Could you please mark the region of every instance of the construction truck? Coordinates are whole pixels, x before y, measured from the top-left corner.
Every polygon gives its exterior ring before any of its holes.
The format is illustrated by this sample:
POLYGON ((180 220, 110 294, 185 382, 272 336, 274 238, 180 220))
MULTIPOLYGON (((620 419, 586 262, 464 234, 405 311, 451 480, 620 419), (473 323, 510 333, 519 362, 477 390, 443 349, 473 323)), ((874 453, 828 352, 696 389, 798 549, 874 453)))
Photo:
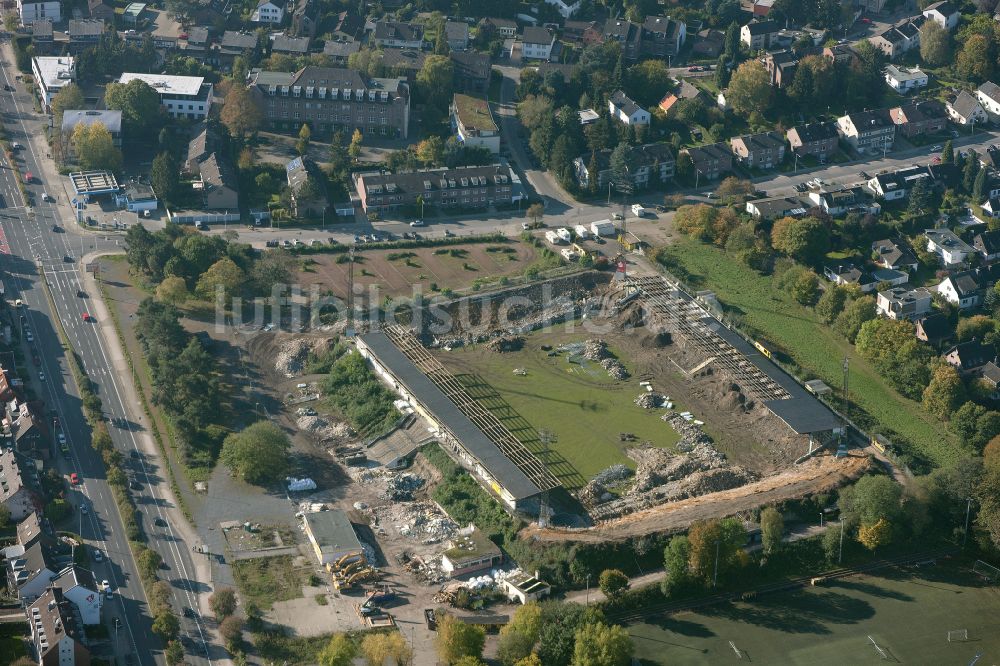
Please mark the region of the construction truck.
POLYGON ((368 580, 373 579, 378 577, 379 573, 378 569, 368 566, 352 573, 348 575, 335 574, 333 578, 334 588, 339 591, 350 589, 359 583, 368 580))

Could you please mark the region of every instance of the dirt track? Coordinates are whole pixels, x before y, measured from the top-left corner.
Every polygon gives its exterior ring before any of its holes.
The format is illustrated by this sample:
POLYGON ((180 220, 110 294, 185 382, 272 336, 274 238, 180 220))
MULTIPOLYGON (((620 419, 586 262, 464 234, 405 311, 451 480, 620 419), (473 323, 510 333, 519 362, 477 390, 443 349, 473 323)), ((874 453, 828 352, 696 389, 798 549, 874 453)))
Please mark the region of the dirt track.
POLYGON ((869 458, 860 454, 854 454, 845 459, 837 459, 830 455, 824 455, 752 484, 719 492, 670 503, 598 525, 592 528, 575 530, 529 527, 521 532, 521 537, 553 542, 558 541, 597 542, 620 540, 657 533, 669 533, 683 530, 698 520, 727 516, 758 507, 829 490, 841 485, 847 480, 861 475, 869 466, 869 458))

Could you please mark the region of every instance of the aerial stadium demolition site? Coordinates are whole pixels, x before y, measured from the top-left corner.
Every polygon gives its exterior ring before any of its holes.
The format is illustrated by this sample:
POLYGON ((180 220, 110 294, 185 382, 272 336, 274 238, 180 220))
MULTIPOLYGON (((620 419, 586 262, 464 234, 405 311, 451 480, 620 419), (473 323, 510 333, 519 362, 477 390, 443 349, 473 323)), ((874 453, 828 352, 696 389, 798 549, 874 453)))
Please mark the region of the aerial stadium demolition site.
MULTIPOLYGON (((354 339, 358 350, 415 415, 406 424, 412 441, 436 441, 503 505, 534 523, 524 533, 539 540, 598 541, 682 530, 698 519, 742 514, 764 505, 827 491, 864 472, 868 457, 855 450, 837 455, 837 434, 843 423, 832 411, 737 334, 720 324, 699 302, 658 276, 635 277, 622 284, 603 273, 589 272, 497 292, 476 295, 396 315, 396 323, 372 326, 354 339), (545 411, 565 409, 575 431, 525 415, 552 391, 567 399, 539 407, 545 411), (585 469, 589 460, 609 461, 607 467, 585 469)), ((366 445, 342 428, 300 414, 298 426, 329 445, 328 452, 342 461, 366 445)), ((303 355, 323 340, 314 333, 280 334, 268 344, 269 353, 277 350, 278 366, 303 355)), ((355 481, 381 483, 383 499, 413 494, 407 483, 353 470, 355 481)), ((405 518, 367 510, 376 523, 385 524, 405 518)), ((427 477, 429 466, 417 457, 417 471, 427 477)))

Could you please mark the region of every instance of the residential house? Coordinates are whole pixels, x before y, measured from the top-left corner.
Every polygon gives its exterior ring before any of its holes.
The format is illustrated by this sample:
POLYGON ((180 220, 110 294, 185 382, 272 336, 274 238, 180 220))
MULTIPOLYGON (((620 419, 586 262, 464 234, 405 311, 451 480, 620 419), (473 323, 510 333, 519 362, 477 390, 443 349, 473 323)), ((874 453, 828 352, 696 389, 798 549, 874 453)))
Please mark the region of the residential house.
POLYGON ((211 44, 209 32, 208 28, 200 26, 193 26, 188 29, 184 47, 185 54, 203 61, 206 57, 206 53, 210 50, 211 44))
POLYGON ((424 26, 420 24, 391 21, 377 21, 375 25, 373 36, 374 43, 377 47, 384 48, 389 47, 396 48, 421 50, 424 45, 424 26))
POLYGON ((883 239, 873 242, 872 247, 873 259, 877 265, 889 269, 916 272, 918 265, 918 261, 915 255, 904 239, 883 239))
POLYGON ((648 125, 650 121, 650 113, 641 107, 624 93, 622 90, 617 90, 611 96, 609 100, 609 111, 612 118, 627 125, 648 125))
POLYGON ((901 94, 905 94, 928 85, 928 75, 920 69, 919 66, 910 68, 888 64, 884 71, 884 77, 887 84, 896 92, 901 94))
POLYGON ((875 291, 879 281, 873 274, 856 266, 852 263, 846 263, 834 265, 824 266, 823 271, 824 277, 836 285, 847 286, 857 286, 862 293, 870 293, 875 291))
POLYGON ((807 208, 800 199, 792 197, 777 197, 773 198, 755 199, 747 201, 745 205, 747 213, 759 220, 773 220, 788 216, 797 217, 804 216, 807 212, 807 208))
POLYGON ((929 5, 923 10, 922 15, 927 19, 938 23, 941 27, 950 32, 956 28, 960 20, 961 14, 957 7, 948 0, 943 0, 929 5))
POLYGON ((912 166, 892 172, 877 174, 867 181, 867 186, 875 195, 884 200, 889 201, 903 199, 908 195, 909 191, 918 180, 931 177, 927 168, 922 166, 912 166))
POLYGON ((601 43, 603 38, 602 33, 602 25, 595 21, 566 21, 563 26, 561 35, 561 39, 566 42, 586 46, 601 43))
POLYGON ((407 49, 386 48, 382 49, 381 65, 395 76, 405 77, 408 84, 413 85, 416 80, 416 76, 422 68, 430 52, 407 49))
POLYGON ((767 17, 773 7, 775 0, 753 0, 752 9, 752 14, 755 19, 762 19, 767 17))
POLYGON ((913 289, 898 286, 878 292, 877 298, 877 311, 880 316, 895 320, 915 320, 923 317, 932 310, 932 293, 927 289, 922 287, 913 289))
POLYGON ((919 29, 925 19, 921 16, 914 18, 909 18, 887 29, 869 40, 871 44, 883 52, 890 60, 894 60, 898 57, 914 49, 919 47, 919 29))
POLYGON ((224 210, 235 211, 239 209, 238 194, 238 178, 235 172, 226 160, 217 153, 213 152, 199 164, 200 181, 193 183, 194 190, 202 192, 203 198, 203 209, 208 210, 224 210))
POLYGON ((35 479, 36 473, 29 463, 9 448, 0 454, 0 503, 10 511, 10 519, 15 522, 21 521, 37 510, 41 510, 42 506, 41 498, 36 489, 35 479))
POLYGON ((467 49, 469 44, 469 26, 466 22, 452 21, 448 20, 445 24, 445 35, 449 48, 453 51, 463 51, 467 49))
POLYGON ((778 132, 765 132, 756 134, 734 137, 731 141, 732 150, 742 164, 750 168, 763 169, 770 169, 779 166, 784 159, 785 149, 785 140, 778 132))
POLYGON ((856 186, 833 190, 811 191, 808 195, 808 199, 815 207, 819 208, 829 215, 836 217, 855 210, 865 213, 877 214, 881 208, 877 203, 871 201, 861 186, 856 186))
MULTIPOLYGON (((675 159, 668 144, 658 143, 630 148, 626 158, 628 166, 628 174, 634 188, 640 190, 650 187, 666 185, 675 175, 675 159)), ((575 158, 573 162, 576 179, 582 189, 588 189, 592 184, 595 174, 591 173, 596 163, 597 174, 595 188, 602 191, 610 185, 612 179, 610 160, 612 149, 605 149, 592 154, 585 154, 575 158)))
POLYGON ((972 245, 985 262, 992 262, 1000 258, 1000 230, 986 231, 978 233, 974 236, 972 245))
POLYGON ((927 240, 927 251, 936 254, 944 268, 950 268, 960 266, 968 260, 969 256, 975 253, 975 249, 966 243, 950 230, 943 228, 941 229, 928 229, 923 233, 927 240))
POLYGON ((75 155, 75 149, 71 138, 77 126, 82 125, 88 126, 100 123, 110 132, 114 146, 120 148, 122 144, 122 112, 118 110, 64 110, 61 133, 67 161, 74 159, 75 155))
POLYGON ((647 16, 641 28, 640 35, 640 53, 643 58, 660 60, 669 58, 677 55, 686 40, 686 25, 683 21, 679 21, 665 16, 647 16))
POLYGON ((489 87, 492 68, 489 56, 473 51, 452 51, 449 56, 452 62, 454 71, 454 88, 456 92, 477 95, 485 95, 489 87))
POLYGON ((323 54, 331 59, 334 65, 340 67, 346 67, 351 55, 360 51, 361 44, 357 41, 337 40, 329 40, 324 43, 323 54))
POLYGON ((954 334, 954 330, 948 315, 941 313, 937 313, 916 320, 916 338, 923 341, 939 349, 941 344, 951 339, 954 334))
POLYGON ((257 49, 258 39, 255 33, 243 31, 231 31, 227 30, 223 34, 219 44, 219 48, 216 55, 221 64, 231 67, 236 57, 252 58, 257 49))
POLYGON ((478 22, 478 28, 488 34, 495 34, 502 38, 512 38, 517 35, 518 27, 516 22, 507 18, 485 17, 478 22))
POLYGON ((292 57, 299 57, 307 55, 309 51, 310 38, 306 36, 298 37, 282 34, 273 36, 271 44, 271 52, 281 54, 288 55, 292 57))
POLYGON ((489 104, 485 99, 473 97, 462 94, 454 94, 450 110, 452 129, 458 141, 464 146, 485 148, 493 154, 500 154, 500 133, 499 128, 493 117, 489 104))
POLYGON ((161 104, 170 116, 176 118, 186 118, 194 120, 202 120, 206 118, 211 107, 213 88, 213 84, 206 82, 204 77, 192 76, 179 76, 124 72, 119 79, 119 83, 126 84, 134 79, 142 80, 158 94, 161 104))
POLYGON ((546 4, 555 7, 564 20, 574 15, 581 5, 583 0, 577 0, 574 2, 567 2, 564 0, 544 0, 546 4))
POLYGON ((58 23, 61 19, 61 3, 57 0, 16 0, 16 12, 22 26, 31 26, 34 21, 46 19, 50 20, 54 23, 58 23))
POLYGON ((549 60, 555 40, 555 34, 545 28, 533 26, 525 27, 520 39, 521 45, 521 55, 522 59, 549 60))
POLYGON ((850 44, 838 44, 824 47, 821 54, 835 64, 850 65, 857 60, 857 54, 850 44))
POLYGON ((769 53, 762 58, 763 63, 769 74, 771 85, 779 88, 783 88, 791 83, 797 70, 799 59, 798 55, 794 52, 790 50, 783 50, 769 53))
POLYGON ((948 117, 945 105, 936 100, 921 100, 907 103, 889 110, 890 117, 897 127, 900 134, 909 137, 940 133, 947 129, 948 117))
POLYGON ((63 569, 52 579, 51 586, 60 589, 65 599, 74 604, 84 625, 100 625, 101 619, 102 595, 97 585, 93 574, 90 570, 71 564, 63 569))
POLYGON ((281 24, 284 18, 285 6, 272 0, 258 0, 257 5, 253 11, 250 18, 251 22, 267 24, 281 24))
POLYGON ((107 0, 88 0, 88 6, 89 18, 102 20, 107 23, 113 23, 115 16, 114 6, 107 0))
POLYGON ((885 109, 851 113, 837 119, 837 130, 841 137, 856 151, 863 154, 885 152, 892 149, 895 136, 895 124, 885 109))
POLYGON ((780 30, 780 26, 773 21, 765 20, 767 21, 752 22, 742 26, 740 33, 741 42, 753 53, 759 51, 765 50, 771 46, 772 41, 780 30))
POLYGON ((992 389, 989 398, 995 401, 1000 400, 1000 365, 997 365, 996 357, 993 361, 989 361, 980 371, 981 379, 983 383, 992 389))
POLYGON ((458 534, 448 542, 449 548, 442 554, 441 563, 442 570, 450 576, 454 578, 473 574, 480 571, 489 570, 499 565, 504 558, 498 546, 489 539, 487 535, 470 523, 466 528, 459 530, 458 534))
POLYGON ((318 180, 313 180, 310 185, 310 175, 308 166, 302 157, 297 157, 286 164, 286 173, 287 181, 291 194, 292 212, 295 217, 308 217, 323 216, 327 206, 321 186, 317 185, 318 180))
POLYGON ((201 123, 194 129, 192 138, 189 142, 187 154, 183 169, 184 172, 192 176, 200 176, 200 164, 213 153, 214 144, 213 137, 210 135, 207 124, 201 123))
POLYGON ((934 289, 948 301, 956 305, 961 309, 968 309, 980 305, 982 293, 977 274, 973 269, 952 274, 944 278, 934 289))
POLYGON ((691 158, 696 177, 696 182, 703 178, 709 180, 716 180, 724 174, 732 171, 733 165, 733 154, 729 144, 722 142, 696 147, 692 147, 682 151, 691 158))
POLYGON ((975 95, 978 102, 989 118, 995 122, 1000 120, 1000 86, 991 81, 986 81, 976 90, 975 95))
POLYGON ((43 458, 47 458, 51 452, 45 428, 42 421, 34 412, 29 403, 15 401, 8 404, 5 416, 5 426, 13 438, 14 448, 18 453, 38 455, 43 458))
POLYGON ((995 144, 991 144, 983 152, 978 154, 982 166, 995 172, 1000 172, 1000 147, 995 144))
POLYGON ((976 376, 994 357, 994 353, 991 348, 983 345, 977 340, 973 339, 953 346, 944 353, 943 357, 945 361, 955 367, 961 376, 976 376))
POLYGON ((430 206, 442 208, 485 208, 496 204, 509 205, 521 199, 523 194, 519 186, 519 180, 506 164, 495 165, 432 169, 392 173, 368 172, 352 174, 357 195, 364 211, 380 213, 392 211, 402 206, 415 206, 420 199, 430 206))
POLYGON ((963 90, 957 96, 954 100, 950 101, 946 104, 947 113, 952 122, 963 126, 977 123, 981 124, 987 122, 987 115, 979 100, 983 98, 979 90, 974 96, 968 92, 963 90))
POLYGON ((724 32, 714 29, 705 29, 697 32, 696 37, 692 42, 691 50, 695 54, 702 57, 711 58, 717 58, 722 52, 724 48, 725 38, 724 32))
POLYGON ((76 62, 74 57, 33 57, 32 62, 32 71, 39 96, 42 102, 43 109, 48 112, 53 97, 66 86, 75 81, 76 75, 76 62))
POLYGON ((24 551, 37 544, 41 544, 46 548, 55 548, 59 542, 55 532, 48 520, 41 511, 35 511, 19 522, 16 527, 17 542, 24 551))
POLYGON ((91 657, 82 628, 78 624, 72 603, 64 597, 62 590, 56 587, 52 587, 45 590, 25 611, 28 617, 33 652, 39 666, 90 666, 91 657))
POLYGON ((41 596, 50 585, 52 579, 61 568, 56 563, 55 552, 39 541, 30 546, 25 548, 23 554, 8 558, 6 562, 8 589, 20 599, 22 604, 29 603, 41 596))
POLYGON ((301 37, 305 36, 311 39, 315 37, 317 25, 319 18, 320 3, 316 0, 294 0, 295 4, 292 10, 292 17, 289 32, 292 36, 301 37))
POLYGON ((664 113, 668 113, 681 98, 671 92, 667 92, 657 105, 664 113))
POLYGON ((194 0, 193 5, 187 13, 187 18, 193 25, 223 25, 228 19, 232 13, 233 8, 229 0, 194 0))
POLYGON ((814 156, 822 163, 837 150, 839 137, 836 124, 831 122, 822 122, 795 126, 787 131, 786 137, 793 152, 800 157, 809 156, 814 156))
POLYGON ((34 22, 31 27, 32 33, 32 45, 35 50, 35 55, 51 55, 54 49, 54 40, 52 22, 47 19, 41 19, 34 22))
POLYGON ((368 79, 355 70, 307 66, 297 72, 255 72, 251 79, 251 90, 263 112, 265 120, 271 127, 296 131, 307 121, 315 131, 344 131, 348 136, 357 128, 365 134, 408 138, 410 104, 409 87, 402 79, 368 79))
POLYGON ((337 14, 331 36, 334 40, 343 41, 360 41, 364 35, 365 25, 365 19, 360 16, 356 13, 349 11, 344 11, 337 14))

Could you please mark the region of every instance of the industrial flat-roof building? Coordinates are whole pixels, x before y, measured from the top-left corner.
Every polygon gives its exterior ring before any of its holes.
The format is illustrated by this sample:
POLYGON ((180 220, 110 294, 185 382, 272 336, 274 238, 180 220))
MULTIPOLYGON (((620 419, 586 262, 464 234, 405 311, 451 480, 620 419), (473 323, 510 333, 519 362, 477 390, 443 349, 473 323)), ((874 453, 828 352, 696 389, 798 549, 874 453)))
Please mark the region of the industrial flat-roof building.
POLYGON ((500 499, 510 509, 521 511, 534 510, 542 492, 560 485, 557 480, 533 454, 494 416, 468 395, 454 377, 424 349, 411 333, 397 326, 388 327, 362 335, 356 339, 358 351, 369 361, 380 378, 387 383, 422 416, 429 422, 438 435, 442 448, 474 475, 483 487, 500 499), (427 374, 433 373, 434 381, 427 374))
POLYGON ((336 561, 346 556, 363 555, 363 550, 360 542, 349 519, 343 511, 331 510, 318 512, 304 513, 303 518, 305 532, 320 564, 325 565, 336 561))
POLYGON ((38 86, 38 90, 44 109, 48 112, 53 97, 66 86, 73 82, 76 76, 76 70, 75 59, 71 57, 34 57, 32 61, 32 71, 38 86))

